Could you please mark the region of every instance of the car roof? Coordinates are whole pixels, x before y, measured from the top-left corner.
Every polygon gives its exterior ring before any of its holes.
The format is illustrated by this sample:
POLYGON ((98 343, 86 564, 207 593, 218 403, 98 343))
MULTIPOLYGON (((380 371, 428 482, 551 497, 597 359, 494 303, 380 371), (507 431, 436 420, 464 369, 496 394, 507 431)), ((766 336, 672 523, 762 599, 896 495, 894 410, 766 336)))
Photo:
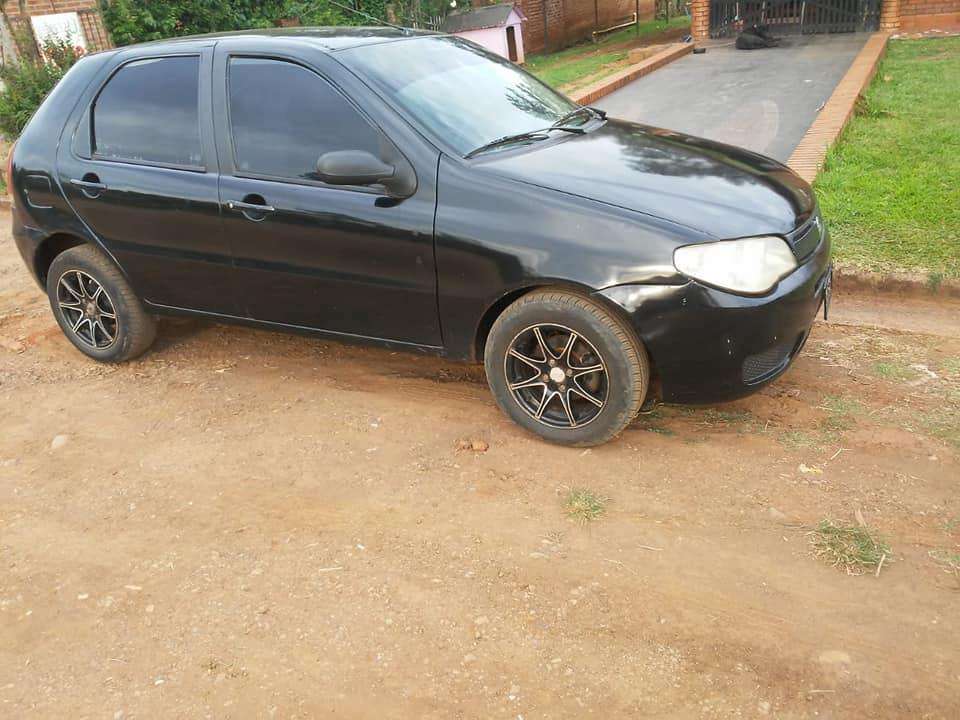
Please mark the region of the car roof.
POLYGON ((166 45, 173 47, 182 44, 211 39, 245 38, 268 39, 275 40, 279 43, 286 41, 306 41, 330 52, 361 46, 425 36, 437 36, 442 34, 430 31, 390 26, 337 26, 333 27, 296 27, 253 29, 177 37, 126 46, 121 50, 130 50, 143 47, 153 50, 166 45))

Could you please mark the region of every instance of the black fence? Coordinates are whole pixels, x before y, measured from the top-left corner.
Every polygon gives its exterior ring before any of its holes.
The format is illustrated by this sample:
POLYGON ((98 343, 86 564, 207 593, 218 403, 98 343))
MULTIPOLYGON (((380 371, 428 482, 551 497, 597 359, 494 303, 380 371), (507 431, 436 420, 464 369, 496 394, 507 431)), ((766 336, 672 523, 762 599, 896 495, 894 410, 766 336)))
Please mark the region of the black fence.
POLYGON ((725 0, 713 0, 710 4, 710 36, 716 38, 735 36, 743 29, 755 25, 766 25, 773 35, 852 32, 876 30, 879 26, 880 0, 751 0, 744 2, 725 0))

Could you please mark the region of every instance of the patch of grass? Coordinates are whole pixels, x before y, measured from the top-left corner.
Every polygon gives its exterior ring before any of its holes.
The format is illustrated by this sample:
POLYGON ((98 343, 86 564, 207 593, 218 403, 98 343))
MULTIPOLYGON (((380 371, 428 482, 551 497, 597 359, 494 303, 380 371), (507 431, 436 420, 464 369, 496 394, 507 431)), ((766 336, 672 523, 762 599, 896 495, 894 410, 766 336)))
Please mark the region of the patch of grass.
POLYGON ((605 512, 610 499, 599 495, 590 490, 582 488, 573 488, 564 499, 564 509, 569 517, 585 524, 601 517, 605 512))
POLYGON ((940 368, 944 375, 960 375, 960 357, 952 357, 946 359, 940 363, 940 368))
POLYGON ((849 124, 840 142, 829 153, 825 170, 814 185, 832 233, 835 255, 840 262, 871 271, 903 270, 924 273, 931 284, 960 276, 960 153, 944 151, 960 146, 960 125, 957 121, 957 109, 960 105, 960 37, 890 42, 886 57, 861 106, 861 111, 849 124))
POLYGON ((704 411, 702 422, 707 425, 727 425, 747 423, 752 419, 751 413, 747 411, 726 411, 713 408, 709 408, 704 411))
POLYGON ((857 575, 879 568, 881 562, 888 562, 891 558, 891 549, 884 539, 875 531, 863 526, 839 523, 825 518, 810 534, 812 547, 816 556, 831 566, 842 569, 849 574, 857 575))
POLYGON ((873 364, 872 369, 875 374, 882 378, 893 381, 906 381, 916 378, 916 372, 904 362, 896 361, 878 361, 873 364))
POLYGON ((942 549, 929 550, 929 555, 940 568, 946 572, 953 575, 960 583, 960 552, 942 549))
MULTIPOLYGON (((638 38, 635 25, 611 34, 594 44, 590 42, 552 53, 527 56, 525 65, 526 69, 553 87, 574 86, 589 80, 598 79, 604 71, 614 72, 627 62, 627 50, 625 46, 638 38)), ((640 23, 640 38, 641 42, 669 29, 689 27, 689 17, 681 16, 666 22, 657 20, 640 23)))
POLYGON ((663 426, 657 425, 650 425, 646 427, 647 431, 667 436, 671 436, 675 435, 675 432, 669 428, 663 426))
POLYGON ((923 428, 927 433, 942 440, 960 450, 960 406, 953 404, 948 404, 930 410, 922 415, 920 422, 923 428))
POLYGON ((826 396, 822 402, 820 408, 826 411, 827 415, 821 423, 821 427, 827 434, 837 434, 848 430, 855 424, 855 416, 861 414, 864 409, 863 404, 856 400, 842 396, 826 396))
POLYGON ((789 430, 780 434, 778 439, 783 444, 794 449, 806 449, 820 445, 820 439, 813 433, 801 430, 789 430))

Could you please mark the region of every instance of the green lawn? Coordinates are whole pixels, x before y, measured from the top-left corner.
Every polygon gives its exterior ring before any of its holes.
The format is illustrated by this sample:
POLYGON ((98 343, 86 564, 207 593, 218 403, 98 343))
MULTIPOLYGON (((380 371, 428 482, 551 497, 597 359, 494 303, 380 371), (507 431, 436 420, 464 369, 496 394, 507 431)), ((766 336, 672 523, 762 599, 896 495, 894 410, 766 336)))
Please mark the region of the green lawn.
POLYGON ((554 53, 526 56, 525 68, 548 84, 556 87, 581 85, 599 78, 607 71, 614 72, 627 64, 628 45, 644 45, 655 39, 656 35, 667 30, 689 27, 689 17, 681 16, 668 21, 652 21, 640 23, 640 35, 638 43, 636 25, 605 36, 600 42, 582 44, 554 53))
POLYGON ((902 270, 925 273, 931 283, 960 276, 960 37, 935 39, 891 41, 886 56, 856 115, 833 150, 828 155, 826 168, 814 185, 834 239, 835 257, 842 264, 872 271, 902 270))

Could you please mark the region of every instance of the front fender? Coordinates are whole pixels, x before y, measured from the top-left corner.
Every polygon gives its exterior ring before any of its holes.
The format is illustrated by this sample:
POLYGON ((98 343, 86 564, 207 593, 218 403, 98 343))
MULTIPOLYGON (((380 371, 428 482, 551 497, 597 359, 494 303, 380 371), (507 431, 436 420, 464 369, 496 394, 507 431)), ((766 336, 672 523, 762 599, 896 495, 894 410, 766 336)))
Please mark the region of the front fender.
POLYGON ((697 231, 626 209, 483 172, 467 163, 443 157, 440 162, 438 200, 435 227, 439 311, 445 346, 451 357, 471 358, 475 340, 474 333, 488 309, 512 289, 558 284, 592 291, 626 283, 673 284, 684 281, 672 265, 672 254, 677 246, 707 239, 697 231))

